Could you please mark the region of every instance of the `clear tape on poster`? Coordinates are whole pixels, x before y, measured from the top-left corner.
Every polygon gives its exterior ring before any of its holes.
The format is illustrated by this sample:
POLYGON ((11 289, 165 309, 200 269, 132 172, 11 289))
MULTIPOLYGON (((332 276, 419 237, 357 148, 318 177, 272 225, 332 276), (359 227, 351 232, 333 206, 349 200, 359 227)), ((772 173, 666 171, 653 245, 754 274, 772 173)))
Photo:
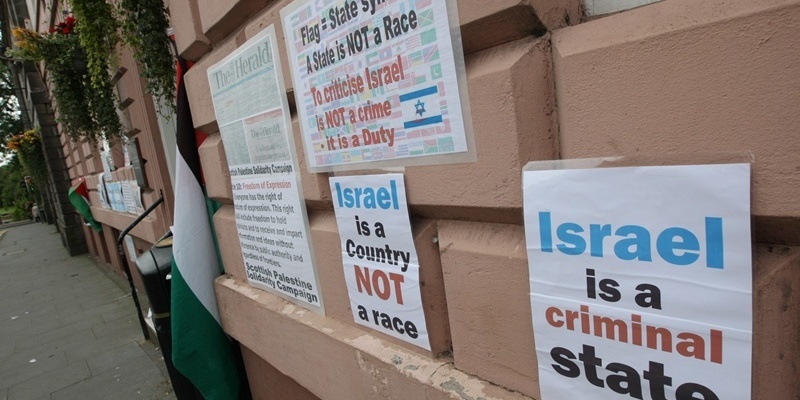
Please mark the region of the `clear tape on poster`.
MULTIPOLYGON (((236 90, 246 91, 253 97, 252 104, 234 105, 244 97, 230 89, 237 96, 228 96, 227 116, 223 118, 224 123, 220 121, 220 106, 215 103, 215 111, 228 164, 229 170, 239 166, 247 168, 285 161, 283 157, 273 162, 253 160, 253 152, 276 151, 284 148, 292 160, 291 170, 297 190, 290 194, 298 196, 294 200, 299 209, 294 214, 303 221, 300 225, 308 245, 309 259, 300 263, 311 265, 309 269, 313 276, 309 279, 316 289, 310 288, 307 296, 316 295, 317 306, 311 301, 303 301, 297 293, 304 292, 293 288, 296 297, 288 295, 290 289, 280 290, 248 277, 250 285, 269 292, 300 306, 325 316, 325 303, 320 283, 314 248, 302 184, 302 175, 299 171, 301 162, 296 149, 291 117, 282 71, 275 26, 271 24, 240 46, 232 53, 209 68, 209 82, 213 90, 211 75, 242 56, 243 52, 263 44, 264 39, 268 38, 269 47, 263 50, 270 53, 274 70, 274 80, 268 79, 269 84, 251 84, 247 86, 232 83, 231 86, 240 86, 236 90), (272 102, 270 108, 255 110, 261 114, 280 115, 281 122, 286 132, 285 143, 278 141, 266 150, 253 150, 259 146, 246 143, 242 129, 232 129, 230 133, 226 127, 233 126, 239 123, 237 115, 243 113, 238 108, 252 106, 260 102, 272 102)), ((287 288, 291 287, 279 278, 272 279, 287 288)), ((305 272, 295 273, 293 277, 300 278, 304 277, 305 272)), ((237 206, 236 191, 234 187, 234 206, 237 206)), ((241 117, 241 120, 250 119, 259 115, 241 117)), ((254 192, 263 193, 269 192, 269 188, 254 192)), ((231 174, 232 185, 237 178, 231 174)), ((264 236, 262 232, 253 236, 264 236)), ((282 271, 284 275, 288 276, 288 272, 282 271)), ((284 170, 275 173, 284 174, 284 170)))
POLYGON ((302 178, 303 174, 299 171, 301 162, 301 158, 297 153, 297 148, 295 142, 295 134, 293 130, 292 116, 290 111, 282 68, 281 55, 278 49, 279 44, 275 25, 271 24, 266 29, 268 33, 272 38, 272 43, 275 47, 274 55, 275 59, 275 71, 277 76, 278 88, 278 92, 281 98, 281 105, 284 112, 285 123, 286 129, 290 132, 287 136, 288 143, 288 147, 294 161, 294 167, 298 168, 295 177, 297 186, 298 200, 304 228, 308 235, 308 240, 311 268, 313 272, 314 281, 319 295, 319 307, 306 303, 301 303, 289 296, 278 291, 275 291, 278 295, 294 303, 307 308, 321 315, 326 315, 325 308, 324 294, 321 285, 314 243, 313 243, 303 187, 302 178))
POLYGON ((635 155, 555 160, 531 161, 524 167, 522 171, 533 171, 579 169, 628 167, 645 166, 691 165, 726 164, 754 163, 754 155, 749 151, 741 151, 737 152, 686 153, 676 154, 639 154, 635 155))
POLYGON ((370 169, 350 170, 341 170, 333 171, 328 173, 329 177, 341 177, 345 176, 368 175, 375 175, 396 173, 400 173, 405 175, 405 167, 388 167, 384 168, 374 168, 370 169))
MULTIPOLYGON (((326 165, 315 167, 310 159, 313 155, 309 154, 308 147, 303 139, 303 145, 308 171, 314 173, 366 170, 384 170, 388 172, 403 172, 403 167, 416 166, 452 164, 477 162, 477 155, 469 97, 464 54, 463 50, 461 30, 458 13, 457 0, 445 0, 449 27, 450 40, 453 52, 453 58, 463 122, 464 138, 466 145, 466 151, 439 155, 420 155, 388 160, 355 162, 347 164, 326 165)), ((296 105, 298 118, 301 125, 299 135, 304 139, 302 115, 300 108, 303 104, 301 91, 296 87, 292 91, 296 105)), ((285 22, 286 16, 294 12, 310 0, 297 0, 280 10, 281 21, 285 22)), ((290 60, 290 72, 294 86, 297 86, 296 71, 291 67, 292 47, 291 37, 284 32, 285 43, 290 60)))

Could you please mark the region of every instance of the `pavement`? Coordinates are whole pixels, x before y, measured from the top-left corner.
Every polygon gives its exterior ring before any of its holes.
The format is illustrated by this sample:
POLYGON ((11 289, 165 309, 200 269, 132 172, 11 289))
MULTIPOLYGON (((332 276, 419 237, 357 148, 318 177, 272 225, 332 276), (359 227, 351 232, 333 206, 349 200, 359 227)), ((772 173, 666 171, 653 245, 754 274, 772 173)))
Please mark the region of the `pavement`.
POLYGON ((114 276, 104 266, 98 266, 88 255, 69 257, 54 226, 38 223, 12 227, 2 226, 0 236, 0 400, 60 399, 175 399, 161 354, 153 343, 144 339, 130 294, 124 289, 126 282, 114 276))
POLYGON ((18 226, 26 225, 36 223, 32 220, 28 219, 26 220, 16 221, 4 222, 0 224, 0 230, 4 230, 10 228, 18 226))

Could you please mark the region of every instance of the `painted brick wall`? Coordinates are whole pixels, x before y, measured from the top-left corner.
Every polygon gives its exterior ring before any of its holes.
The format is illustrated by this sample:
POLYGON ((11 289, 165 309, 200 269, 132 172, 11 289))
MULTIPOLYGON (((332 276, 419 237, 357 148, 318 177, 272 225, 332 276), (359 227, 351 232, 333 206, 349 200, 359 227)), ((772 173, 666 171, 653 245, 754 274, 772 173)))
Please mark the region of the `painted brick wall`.
MULTIPOLYGON (((185 77, 197 128, 211 135, 200 150, 211 196, 226 205, 214 218, 227 274, 217 282, 218 301, 226 330, 246 347, 245 359, 254 393, 283 398, 361 399, 472 398, 522 399, 539 397, 528 288, 528 271, 522 222, 521 168, 529 161, 618 155, 678 157, 702 163, 704 154, 719 152, 753 153, 754 287, 753 394, 754 399, 800 398, 797 364, 800 354, 800 193, 800 58, 796 47, 800 25, 800 1, 694 0, 667 0, 584 22, 581 1, 494 1, 462 0, 458 2, 478 160, 464 165, 407 167, 404 172, 420 259, 434 271, 425 277, 435 286, 422 296, 437 327, 437 351, 425 353, 353 323, 339 259, 316 260, 328 316, 321 316, 247 285, 233 214, 230 179, 209 92, 206 70, 269 24, 275 24, 283 67, 287 68, 278 11, 290 1, 223 0, 174 0, 170 2, 180 53, 198 63, 185 77), (270 393, 263 382, 277 382, 279 390, 270 393)), ((301 138, 294 120, 295 141, 316 255, 340 253, 327 175, 306 172, 301 138)), ((293 97, 288 73, 284 73, 289 99, 293 97)))

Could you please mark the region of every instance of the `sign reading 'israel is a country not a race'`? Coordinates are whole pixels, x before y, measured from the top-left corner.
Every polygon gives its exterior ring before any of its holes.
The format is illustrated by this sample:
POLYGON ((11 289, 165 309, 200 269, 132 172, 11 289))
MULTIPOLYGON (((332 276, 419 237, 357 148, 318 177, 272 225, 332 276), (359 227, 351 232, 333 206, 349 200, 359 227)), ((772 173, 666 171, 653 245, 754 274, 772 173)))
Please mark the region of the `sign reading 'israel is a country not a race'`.
POLYGON ((528 170, 523 173, 524 213, 530 274, 532 313, 542 398, 546 400, 568 398, 681 400, 746 398, 750 395, 752 316, 752 276, 750 228, 750 164, 546 170, 528 170))
POLYGON ((336 216, 341 240, 343 265, 354 320, 359 324, 429 350, 430 344, 420 292, 419 263, 413 239, 402 173, 331 178, 330 182, 336 216))
POLYGON ((455 0, 418 1, 414 0, 296 0, 281 11, 284 32, 297 103, 298 118, 310 170, 314 172, 382 166, 475 161, 464 65, 455 0))

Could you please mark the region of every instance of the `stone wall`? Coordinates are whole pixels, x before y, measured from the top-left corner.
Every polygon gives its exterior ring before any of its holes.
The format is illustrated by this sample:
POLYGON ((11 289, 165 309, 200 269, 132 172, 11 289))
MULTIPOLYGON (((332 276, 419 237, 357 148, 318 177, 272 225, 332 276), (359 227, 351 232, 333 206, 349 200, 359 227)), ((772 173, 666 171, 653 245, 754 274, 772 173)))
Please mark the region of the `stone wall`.
MULTIPOLYGON (((200 148, 209 195, 225 205, 214 218, 227 274, 216 282, 218 301, 225 330, 241 343, 253 393, 263 398, 394 399, 498 398, 507 399, 539 398, 539 390, 532 330, 522 210, 521 169, 528 161, 606 156, 673 157, 700 164, 708 154, 749 152, 753 157, 752 212, 754 219, 754 251, 752 399, 800 399, 800 201, 800 53, 797 48, 800 23, 800 1, 668 0, 586 21, 579 1, 534 0, 458 0, 478 161, 469 164, 406 167, 404 173, 420 263, 431 288, 422 298, 439 319, 430 321, 437 345, 426 353, 353 323, 339 259, 316 260, 327 316, 319 315, 247 285, 233 214, 230 178, 210 95, 206 70, 270 24, 275 24, 289 102, 294 104, 279 13, 288 0, 170 0, 179 52, 196 63, 185 77, 196 127, 210 136, 200 148)), ((295 120, 294 134, 316 254, 340 254, 327 174, 307 173, 299 130, 295 120)))

